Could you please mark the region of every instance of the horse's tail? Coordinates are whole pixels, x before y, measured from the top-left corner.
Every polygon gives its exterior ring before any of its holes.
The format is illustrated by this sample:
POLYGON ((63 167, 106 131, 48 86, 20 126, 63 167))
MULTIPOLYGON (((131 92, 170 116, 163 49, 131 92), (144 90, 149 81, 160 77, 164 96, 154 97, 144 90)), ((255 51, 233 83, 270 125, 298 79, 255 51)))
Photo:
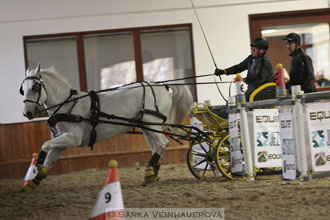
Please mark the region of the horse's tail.
MULTIPOLYGON (((191 107, 193 103, 193 98, 191 93, 187 86, 171 86, 172 92, 172 105, 170 111, 169 118, 168 122, 171 123, 176 124, 180 124, 184 119, 188 111, 191 107)), ((170 129, 175 133, 178 133, 177 129, 173 130, 174 129, 170 129)))

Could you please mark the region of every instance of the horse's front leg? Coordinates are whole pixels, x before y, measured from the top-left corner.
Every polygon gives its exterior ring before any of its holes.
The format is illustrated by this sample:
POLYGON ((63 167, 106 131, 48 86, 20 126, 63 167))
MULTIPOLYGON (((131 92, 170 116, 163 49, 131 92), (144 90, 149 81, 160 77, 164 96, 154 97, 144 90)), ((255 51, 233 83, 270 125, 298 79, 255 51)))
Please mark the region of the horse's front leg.
POLYGON ((46 178, 48 172, 54 164, 58 159, 62 152, 68 147, 73 146, 77 146, 77 143, 72 133, 68 132, 61 135, 57 137, 47 141, 42 145, 42 148, 38 158, 36 166, 37 166, 38 170, 37 176, 33 179, 31 184, 26 186, 24 189, 24 191, 28 192, 37 187, 44 178, 46 178))

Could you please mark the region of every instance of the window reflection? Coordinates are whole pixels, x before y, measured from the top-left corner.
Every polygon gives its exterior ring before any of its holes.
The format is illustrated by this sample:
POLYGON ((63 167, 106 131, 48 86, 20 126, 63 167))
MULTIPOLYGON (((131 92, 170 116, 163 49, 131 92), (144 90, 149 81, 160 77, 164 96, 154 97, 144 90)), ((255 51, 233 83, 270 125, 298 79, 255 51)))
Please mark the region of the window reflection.
POLYGON ((86 70, 88 86, 88 90, 95 90, 102 89, 121 84, 125 84, 136 81, 136 76, 134 52, 133 36, 131 32, 120 32, 116 33, 112 33, 88 35, 84 35, 84 43, 86 66, 86 70))
POLYGON ((101 68, 100 75, 100 87, 101 89, 105 89, 113 87, 120 86, 127 83, 136 81, 135 68, 135 61, 129 61, 127 62, 120 63, 110 66, 112 67, 101 68))
MULTIPOLYGON (((181 28, 159 29, 141 31, 141 40, 143 64, 144 80, 151 81, 159 81, 189 77, 193 76, 192 66, 191 51, 190 31, 188 27, 179 27, 181 28)), ((179 83, 189 83, 194 80, 183 80, 179 83)), ((189 86, 190 90, 194 95, 194 86, 189 86)))
POLYGON ((144 74, 144 80, 152 82, 159 81, 163 81, 169 79, 173 79, 174 75, 174 73, 173 58, 171 57, 167 58, 161 58, 153 60, 154 61, 147 62, 143 64, 144 74))

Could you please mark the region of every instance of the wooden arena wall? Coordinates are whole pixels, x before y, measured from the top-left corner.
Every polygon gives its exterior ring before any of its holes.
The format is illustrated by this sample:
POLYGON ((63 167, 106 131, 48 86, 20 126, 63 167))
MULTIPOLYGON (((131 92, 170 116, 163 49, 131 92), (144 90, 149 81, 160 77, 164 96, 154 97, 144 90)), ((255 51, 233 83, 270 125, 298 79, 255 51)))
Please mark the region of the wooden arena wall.
MULTIPOLYGON (((119 163, 120 167, 140 165, 145 166, 150 159, 151 155, 149 147, 146 142, 143 135, 133 134, 124 134, 96 144, 95 143, 93 151, 88 146, 82 147, 74 147, 67 148, 55 165, 53 167, 50 174, 58 174, 81 170, 89 168, 107 168, 108 161, 115 158, 119 163)), ((32 158, 32 153, 39 153, 41 147, 44 142, 50 139, 50 130, 44 121, 36 121, 32 122, 9 124, 0 124, 0 179, 9 178, 24 178, 32 158)), ((164 155, 163 163, 181 163, 185 162, 185 153, 189 142, 186 142, 182 145, 170 139, 170 144, 164 155)), ((183 124, 190 124, 188 116, 183 124)))

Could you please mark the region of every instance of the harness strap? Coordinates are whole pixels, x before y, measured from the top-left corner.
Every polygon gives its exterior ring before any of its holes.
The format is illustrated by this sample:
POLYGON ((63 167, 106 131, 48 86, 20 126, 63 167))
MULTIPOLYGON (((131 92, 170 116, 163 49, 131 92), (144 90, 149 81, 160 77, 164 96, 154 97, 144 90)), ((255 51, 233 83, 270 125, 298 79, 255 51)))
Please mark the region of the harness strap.
MULTIPOLYGON (((99 120, 99 123, 103 123, 115 125, 125 126, 138 127, 154 132, 161 133, 171 138, 180 144, 184 144, 178 140, 185 140, 189 139, 194 141, 209 140, 209 135, 203 131, 196 127, 186 125, 176 124, 166 124, 169 126, 180 128, 185 131, 191 135, 191 137, 188 135, 184 135, 169 133, 165 131, 156 130, 145 125, 154 125, 158 123, 145 122, 141 121, 139 125, 137 119, 130 119, 117 116, 113 115, 107 115, 106 113, 108 119, 120 119, 129 123, 115 121, 99 120)), ((92 120, 89 118, 85 118, 81 116, 67 113, 58 113, 48 120, 48 124, 53 128, 57 123, 62 122, 69 122, 78 123, 84 121, 90 122, 92 120)), ((142 132, 127 132, 129 133, 142 134, 142 132)), ((100 112, 100 117, 105 117, 104 113, 100 112)))
POLYGON ((88 93, 91 99, 90 114, 90 122, 92 126, 92 129, 90 137, 89 145, 91 148, 92 151, 93 149, 93 145, 95 144, 97 135, 96 130, 97 129, 95 129, 99 122, 100 109, 99 98, 96 92, 95 91, 91 91, 88 93))
MULTIPOLYGON (((99 115, 99 117, 103 117, 111 120, 114 119, 116 119, 129 122, 131 123, 144 124, 146 123, 139 118, 135 118, 131 119, 114 115, 112 114, 107 114, 103 112, 100 112, 99 115)), ((144 113, 153 115, 158 117, 162 119, 163 120, 163 124, 167 119, 168 118, 164 115, 158 112, 158 113, 152 110, 148 110, 146 109, 145 108, 144 113)))
POLYGON ((50 117, 50 118, 57 113, 60 108, 62 108, 63 105, 67 103, 68 103, 68 102, 71 98, 73 95, 77 95, 77 93, 78 95, 77 90, 71 89, 70 92, 69 96, 67 97, 65 101, 58 106, 58 107, 53 113, 50 117))
POLYGON ((90 112, 90 118, 88 119, 84 118, 81 116, 68 113, 60 113, 51 115, 47 121, 47 125, 48 123, 51 128, 53 132, 55 127, 57 123, 62 122, 69 122, 78 123, 84 121, 88 121, 91 123, 92 127, 90 138, 89 145, 92 151, 93 149, 93 145, 95 144, 97 135, 96 129, 95 129, 99 122, 100 109, 99 100, 97 93, 94 91, 88 92, 91 99, 90 112))
POLYGON ((167 117, 163 114, 158 111, 148 110, 149 109, 144 109, 144 113, 148 114, 153 115, 162 119, 163 121, 163 123, 165 123, 167 119, 167 117))
POLYGON ((83 121, 83 117, 78 115, 71 114, 65 113, 59 113, 55 115, 54 115, 47 120, 47 125, 48 123, 50 127, 54 127, 57 123, 65 121, 66 122, 81 122, 83 121))
POLYGON ((141 121, 145 113, 148 114, 150 114, 160 118, 164 121, 163 122, 164 124, 167 119, 167 117, 163 114, 159 112, 159 108, 158 107, 156 98, 154 90, 152 86, 149 82, 145 81, 141 82, 140 83, 143 89, 143 93, 142 108, 138 114, 137 114, 136 118, 141 121), (146 83, 150 88, 154 99, 155 112, 154 110, 145 109, 145 93, 146 95, 145 89, 145 85, 142 83, 146 83))
MULTIPOLYGON (((59 110, 61 108, 70 100, 73 95, 77 95, 77 90, 75 90, 71 89, 69 95, 64 102, 62 102, 50 116, 46 123, 50 125, 51 131, 55 137, 56 135, 57 137, 57 130, 55 128, 56 123, 60 122, 65 120, 59 119, 64 117, 63 115, 65 114, 57 114, 57 113, 59 110), (61 116, 56 116, 59 115, 61 116), (61 121, 56 121, 59 120, 61 121)), ((74 104, 71 109, 70 112, 71 112, 75 104, 74 104)), ((68 120, 70 120, 69 118, 68 120)))
POLYGON ((145 81, 146 84, 147 82, 147 84, 150 88, 152 92, 153 95, 155 108, 158 113, 159 111, 156 98, 155 93, 153 88, 149 82, 145 81))

